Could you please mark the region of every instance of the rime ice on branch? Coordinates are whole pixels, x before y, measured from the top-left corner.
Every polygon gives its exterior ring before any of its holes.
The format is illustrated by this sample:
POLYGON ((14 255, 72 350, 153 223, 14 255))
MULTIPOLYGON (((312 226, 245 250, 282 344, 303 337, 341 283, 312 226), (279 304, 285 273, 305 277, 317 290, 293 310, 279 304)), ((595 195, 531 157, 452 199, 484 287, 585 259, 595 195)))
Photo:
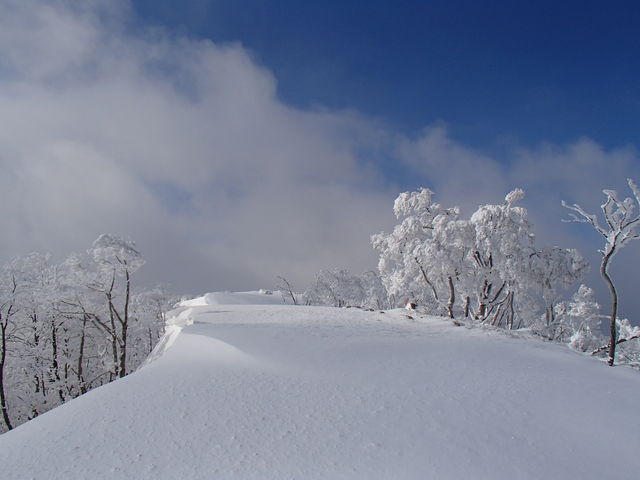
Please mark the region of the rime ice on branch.
POLYGON ((424 188, 414 192, 404 192, 395 200, 394 211, 400 222, 391 233, 380 233, 372 237, 373 247, 380 252, 379 269, 383 282, 395 305, 400 307, 405 299, 425 307, 432 313, 445 314, 452 318, 461 313, 480 322, 510 329, 531 326, 539 321, 538 306, 544 302, 546 327, 554 322, 554 307, 560 299, 560 292, 580 279, 587 265, 577 251, 557 247, 537 249, 534 244, 535 237, 525 209, 514 204, 524 197, 524 190, 516 189, 506 195, 504 203, 496 205, 481 205, 469 220, 462 219, 458 208, 445 208, 432 201, 433 192, 424 188))
POLYGON ((589 224, 605 238, 605 245, 599 252, 602 256, 600 267, 600 272, 610 292, 612 300, 610 319, 610 339, 608 347, 609 353, 608 364, 613 367, 615 356, 616 344, 621 343, 617 336, 617 329, 618 293, 608 270, 611 261, 617 252, 631 241, 640 238, 638 231, 640 224, 640 215, 634 212, 640 204, 640 190, 632 179, 626 179, 635 199, 628 197, 623 200, 619 199, 617 192, 613 190, 602 190, 606 197, 605 203, 601 205, 605 225, 603 225, 597 215, 588 213, 578 204, 569 205, 563 201, 562 205, 573 212, 569 221, 589 224))
POLYGON ((111 235, 100 235, 86 255, 71 255, 60 264, 53 263, 50 256, 36 253, 17 258, 0 268, 0 414, 0 431, 14 427, 92 389, 132 371, 145 360, 164 330, 163 312, 167 311, 172 303, 171 296, 159 289, 141 291, 133 288, 133 275, 144 262, 133 242, 111 235))

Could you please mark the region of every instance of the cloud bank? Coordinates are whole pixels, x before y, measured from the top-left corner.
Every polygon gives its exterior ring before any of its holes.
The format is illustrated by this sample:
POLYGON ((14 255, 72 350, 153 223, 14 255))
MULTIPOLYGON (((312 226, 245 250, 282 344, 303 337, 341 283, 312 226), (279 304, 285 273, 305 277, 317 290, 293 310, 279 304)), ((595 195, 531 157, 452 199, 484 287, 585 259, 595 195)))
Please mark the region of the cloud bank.
POLYGON ((371 266, 374 255, 367 245, 369 234, 392 218, 388 205, 394 195, 381 187, 381 177, 357 154, 376 128, 354 113, 295 110, 278 101, 273 73, 259 66, 240 44, 216 45, 208 41, 173 36, 161 30, 127 31, 128 4, 115 2, 92 3, 19 1, 1 3, 0 145, 1 187, 5 194, 0 220, 11 227, 0 241, 4 258, 31 249, 49 249, 59 252, 85 248, 98 233, 108 230, 135 238, 148 259, 147 274, 185 289, 247 288, 272 284, 276 274, 291 276, 297 283, 322 266, 346 264, 357 270, 371 266))
MULTIPOLYGON (((141 273, 147 283, 167 282, 182 291, 271 287, 277 274, 286 276, 302 289, 320 268, 344 267, 357 271, 375 267, 375 254, 369 246, 369 235, 393 226, 392 201, 399 191, 423 185, 434 189, 440 202, 461 205, 468 212, 480 203, 499 202, 514 185, 528 190, 525 202, 544 242, 579 247, 593 261, 599 240, 586 226, 564 225, 560 198, 597 210, 602 188, 618 187, 622 193, 626 176, 638 178, 640 159, 633 147, 606 150, 585 137, 565 145, 542 145, 535 149, 513 149, 510 162, 500 162, 454 140, 443 126, 429 126, 418 137, 409 137, 356 112, 293 108, 279 100, 275 73, 260 65, 241 44, 219 44, 169 33, 161 28, 137 28, 130 4, 124 1, 0 0, 0 188, 2 192, 0 254, 2 260, 37 249, 60 255, 84 249, 102 232, 113 232, 135 239, 148 261, 141 273), (391 180, 390 165, 412 181, 410 185, 391 180)), ((614 273, 630 279, 638 254, 623 252, 614 273)), ((632 309, 640 312, 640 300, 632 309)))

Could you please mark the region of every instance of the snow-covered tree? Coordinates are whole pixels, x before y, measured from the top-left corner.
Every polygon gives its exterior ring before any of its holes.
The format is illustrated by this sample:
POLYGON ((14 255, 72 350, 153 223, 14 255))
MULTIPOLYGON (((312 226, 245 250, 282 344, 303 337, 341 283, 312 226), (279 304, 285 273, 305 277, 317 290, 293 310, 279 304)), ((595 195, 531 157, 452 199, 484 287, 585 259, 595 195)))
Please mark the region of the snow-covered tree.
POLYGON ((9 413, 9 408, 7 391, 8 353, 15 334, 16 329, 13 317, 14 317, 18 310, 16 295, 18 292, 18 286, 10 271, 6 267, 1 271, 0 280, 0 408, 6 429, 12 429, 13 425, 9 413))
POLYGON ((14 259, 0 270, 0 406, 4 428, 9 429, 93 388, 131 371, 142 363, 162 334, 164 326, 164 312, 169 310, 174 299, 161 289, 137 291, 133 288, 132 275, 144 262, 132 243, 111 235, 101 235, 86 255, 72 255, 60 264, 52 263, 50 255, 34 253, 14 259))
POLYGON ((525 297, 530 287, 530 259, 535 253, 533 228, 527 219, 527 212, 524 208, 513 205, 524 197, 524 191, 516 188, 506 196, 503 205, 483 205, 472 215, 470 220, 475 229, 475 242, 472 255, 477 271, 475 275, 477 304, 476 318, 482 321, 488 321, 493 325, 514 328, 518 311, 517 306, 518 297, 525 297))
POLYGON ((553 341, 567 343, 573 349, 584 352, 591 351, 601 344, 602 335, 600 331, 601 316, 599 304, 595 300, 593 290, 582 283, 569 301, 561 301, 554 305, 554 313, 552 322, 547 322, 545 313, 545 323, 538 329, 539 333, 553 341))
POLYGON ((618 331, 619 332, 617 342, 618 347, 616 353, 616 361, 621 364, 629 365, 635 368, 640 368, 640 341, 636 341, 640 338, 640 326, 632 326, 628 319, 619 319, 617 323, 618 331))
POLYGON ((533 285, 541 291, 545 309, 544 320, 546 327, 555 324, 556 309, 558 302, 562 300, 564 290, 577 283, 588 269, 588 264, 576 249, 564 249, 557 247, 546 247, 535 252, 530 259, 530 274, 533 285))
POLYGON ((459 214, 459 209, 447 209, 432 201, 433 191, 422 188, 418 191, 401 193, 394 202, 394 213, 401 223, 395 226, 393 232, 388 234, 383 232, 372 236, 372 244, 380 253, 378 268, 384 284, 394 305, 402 305, 410 301, 427 307, 437 312, 442 312, 446 303, 444 291, 449 291, 448 301, 455 298, 453 291, 453 278, 455 271, 452 260, 446 252, 447 246, 442 243, 447 235, 439 231, 448 228, 449 222, 455 222, 459 214))
POLYGON ((369 270, 359 275, 359 280, 363 289, 364 297, 360 305, 361 307, 381 310, 389 307, 389 303, 387 293, 380 276, 377 272, 369 270))
POLYGON ((12 359, 12 372, 20 370, 31 376, 30 382, 21 382, 12 388, 12 396, 20 399, 21 409, 13 411, 19 420, 35 416, 69 397, 65 384, 70 373, 69 369, 71 341, 68 335, 69 327, 66 318, 57 311, 60 294, 57 266, 52 264, 50 255, 33 253, 26 256, 14 259, 9 266, 12 277, 18 285, 18 300, 20 309, 15 319, 19 327, 16 339, 18 343, 17 354, 12 359))
POLYGON ((128 333, 130 338, 129 343, 129 355, 128 364, 136 367, 141 364, 151 352, 164 332, 166 320, 165 315, 180 299, 168 293, 164 288, 158 287, 152 289, 134 293, 131 298, 130 324, 128 333))
POLYGON ((553 323, 554 306, 561 298, 563 291, 580 279, 587 265, 577 251, 558 248, 537 249, 532 226, 527 219, 527 210, 515 204, 524 197, 524 190, 516 189, 509 193, 502 204, 480 206, 468 220, 462 219, 458 208, 445 208, 433 201, 433 192, 427 189, 399 194, 394 205, 394 211, 400 222, 390 234, 380 233, 372 237, 373 246, 379 253, 379 272, 395 307, 409 301, 424 306, 436 313, 446 314, 451 318, 462 311, 467 318, 473 309, 473 317, 481 322, 505 328, 517 328, 537 323, 539 305, 545 304, 547 323, 553 323))
POLYGON ((124 377, 128 372, 127 367, 128 331, 130 320, 131 294, 131 275, 145 263, 133 242, 114 235, 104 234, 97 238, 89 252, 97 267, 93 280, 88 286, 93 290, 104 296, 107 302, 108 312, 106 318, 99 319, 100 323, 111 338, 113 360, 114 366, 114 376, 124 377))
POLYGON ((379 275, 374 272, 366 272, 360 275, 355 275, 344 269, 335 269, 333 270, 323 270, 319 272, 313 285, 304 293, 305 303, 312 305, 328 305, 338 307, 386 308, 386 292, 379 275))
POLYGON ((611 310, 609 322, 610 333, 608 363, 612 367, 614 363, 617 340, 617 328, 618 294, 614 283, 609 273, 610 263, 617 252, 629 244, 632 240, 639 239, 640 216, 636 211, 640 203, 640 190, 631 178, 626 180, 635 198, 628 197, 623 200, 619 199, 617 192, 613 190, 603 190, 607 200, 601 206, 604 225, 597 215, 588 213, 578 204, 570 205, 563 201, 562 205, 571 211, 571 221, 590 224, 605 240, 604 246, 599 252, 602 256, 600 267, 600 272, 611 294, 611 310))

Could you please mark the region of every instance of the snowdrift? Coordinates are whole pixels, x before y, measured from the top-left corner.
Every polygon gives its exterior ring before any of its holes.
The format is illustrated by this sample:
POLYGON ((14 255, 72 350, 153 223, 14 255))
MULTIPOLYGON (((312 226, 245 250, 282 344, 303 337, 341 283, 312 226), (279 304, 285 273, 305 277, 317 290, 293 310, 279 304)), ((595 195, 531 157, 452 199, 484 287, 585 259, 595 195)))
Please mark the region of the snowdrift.
POLYGON ((225 305, 281 305, 291 303, 289 295, 284 295, 279 291, 271 292, 273 291, 261 291, 237 292, 218 292, 208 293, 201 297, 185 301, 180 304, 183 306, 225 305))
POLYGON ((281 296, 256 293, 212 294, 186 302, 174 312, 170 331, 147 364, 136 373, 91 392, 0 436, 0 462, 4 478, 29 479, 534 479, 545 478, 636 479, 640 470, 640 417, 637 413, 640 375, 627 368, 611 368, 559 346, 457 327, 439 317, 408 319, 405 311, 367 312, 358 310, 283 305, 281 296))

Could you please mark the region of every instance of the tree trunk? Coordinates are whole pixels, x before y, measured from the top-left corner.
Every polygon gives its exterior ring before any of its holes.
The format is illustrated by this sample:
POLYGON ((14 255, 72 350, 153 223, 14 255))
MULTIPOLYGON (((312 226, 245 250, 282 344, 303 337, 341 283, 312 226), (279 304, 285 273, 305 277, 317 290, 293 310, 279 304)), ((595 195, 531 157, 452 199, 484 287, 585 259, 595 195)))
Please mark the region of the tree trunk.
POLYGON ((448 302, 447 307, 449 318, 453 319, 454 317, 454 313, 453 309, 455 302, 455 292, 453 280, 451 276, 449 276, 448 279, 449 292, 450 294, 448 302))
POLYGON ((513 329, 514 321, 515 317, 514 300, 514 292, 510 292, 508 295, 508 301, 507 305, 508 311, 507 324, 509 329, 513 329))
POLYGON ((424 280, 431 289, 433 295, 435 300, 439 303, 439 298, 436 291, 435 287, 431 281, 429 280, 427 275, 423 267, 420 263, 417 258, 413 258, 419 267, 421 273, 424 280))
POLYGON ((127 349, 127 324, 125 323, 122 327, 122 336, 120 352, 120 356, 119 363, 120 361, 119 372, 119 377, 123 378, 126 374, 127 349))
POLYGON ((489 299, 489 296, 491 292, 492 284, 489 284, 486 279, 484 282, 481 296, 479 300, 478 310, 475 315, 475 318, 478 320, 485 321, 487 314, 487 306, 486 304, 489 299))
POLYGON ((550 326, 551 324, 555 322, 555 313, 554 306, 551 302, 551 304, 547 305, 545 311, 545 316, 546 326, 550 326))
POLYGON ((51 334, 52 356, 52 362, 51 366, 53 374, 53 378, 55 381, 56 387, 58 387, 58 395, 61 402, 65 402, 64 392, 60 387, 61 381, 59 363, 57 329, 55 322, 55 320, 51 320, 51 334))
MULTIPOLYGON (((298 303, 290 283, 284 277, 280 276, 276 277, 282 282, 280 284, 277 288, 281 290, 285 290, 286 292, 292 300, 292 301, 294 305, 298 305, 298 303)), ((284 295, 283 297, 283 302, 284 300, 284 295)))
POLYGON ((6 329, 8 324, 6 319, 3 321, 0 313, 0 342, 1 346, 0 359, 0 408, 2 412, 3 419, 9 431, 14 428, 13 427, 8 414, 8 407, 5 394, 4 375, 6 360, 6 329))
POLYGON ((608 287, 612 298, 612 303, 610 321, 610 340, 608 365, 613 367, 615 358, 615 353, 617 341, 617 328, 616 324, 618 303, 618 298, 616 289, 608 273, 608 268, 609 262, 615 251, 615 246, 609 253, 604 256, 601 263, 600 272, 608 287))
MULTIPOLYGON (((42 372, 41 360, 36 359, 36 372, 33 377, 34 385, 34 393, 37 394, 42 393, 43 397, 45 392, 41 390, 41 378, 38 372, 42 372)), ((37 329, 37 315, 34 311, 31 315, 32 322, 33 344, 36 350, 38 349, 39 345, 39 337, 37 329)), ((33 417, 37 416, 37 411, 36 413, 33 417)))
POLYGON ((126 282, 125 300, 123 317, 121 320, 121 341, 119 377, 125 377, 127 369, 126 367, 127 355, 127 341, 128 325, 129 315, 130 293, 130 275, 128 270, 125 270, 126 282))
POLYGON ((82 328, 78 357, 77 366, 77 376, 79 387, 80 394, 84 394, 87 390, 84 379, 83 374, 84 349, 85 347, 86 331, 87 315, 83 315, 82 328))
POLYGON ((110 321, 111 333, 112 337, 111 339, 112 359, 113 365, 109 374, 110 381, 114 381, 118 374, 118 348, 117 333, 115 322, 114 308, 110 297, 109 299, 110 321))
POLYGON ((485 316, 486 309, 486 305, 484 303, 480 303, 476 315, 476 319, 483 320, 484 320, 485 316))

